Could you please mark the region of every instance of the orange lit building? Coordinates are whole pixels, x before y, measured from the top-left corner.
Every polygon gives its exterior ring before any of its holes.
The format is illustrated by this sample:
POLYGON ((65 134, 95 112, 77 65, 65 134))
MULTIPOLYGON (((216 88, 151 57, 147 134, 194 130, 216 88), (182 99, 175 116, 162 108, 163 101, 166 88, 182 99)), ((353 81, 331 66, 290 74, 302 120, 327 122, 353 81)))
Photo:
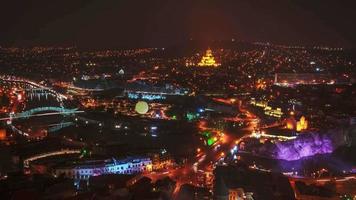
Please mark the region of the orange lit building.
POLYGON ((6 138, 6 130, 4 129, 0 129, 0 141, 7 139, 6 138))
POLYGON ((293 118, 288 119, 286 122, 286 128, 292 130, 296 130, 298 132, 305 130, 308 128, 308 121, 304 118, 306 117, 302 116, 299 121, 297 121, 293 118))
POLYGON ((296 124, 296 131, 299 131, 297 132, 304 130, 306 130, 308 127, 308 122, 303 115, 298 122, 296 124))
POLYGON ((169 155, 163 155, 159 153, 155 153, 150 156, 152 161, 152 170, 155 170, 166 169, 173 166, 174 162, 169 155))
POLYGON ((207 67, 216 67, 220 66, 220 64, 216 62, 214 56, 213 57, 212 52, 209 48, 206 52, 206 53, 202 58, 200 62, 199 61, 198 66, 207 67))
POLYGON ((252 196, 253 193, 245 193, 243 189, 244 188, 232 188, 234 189, 229 189, 229 195, 228 199, 231 200, 238 200, 249 199, 253 199, 252 196))

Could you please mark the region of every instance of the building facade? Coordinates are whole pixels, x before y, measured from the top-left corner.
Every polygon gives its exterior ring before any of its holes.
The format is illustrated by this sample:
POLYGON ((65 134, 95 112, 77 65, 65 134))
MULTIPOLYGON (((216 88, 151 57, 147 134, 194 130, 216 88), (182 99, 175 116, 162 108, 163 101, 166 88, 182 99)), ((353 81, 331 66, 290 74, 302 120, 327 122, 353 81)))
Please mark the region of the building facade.
POLYGON ((79 180, 88 180, 92 176, 98 176, 104 174, 134 174, 143 172, 152 171, 152 162, 150 158, 126 158, 128 159, 118 160, 113 159, 101 161, 86 162, 74 165, 65 166, 53 168, 53 174, 56 176, 60 176, 62 175, 68 178, 79 180))

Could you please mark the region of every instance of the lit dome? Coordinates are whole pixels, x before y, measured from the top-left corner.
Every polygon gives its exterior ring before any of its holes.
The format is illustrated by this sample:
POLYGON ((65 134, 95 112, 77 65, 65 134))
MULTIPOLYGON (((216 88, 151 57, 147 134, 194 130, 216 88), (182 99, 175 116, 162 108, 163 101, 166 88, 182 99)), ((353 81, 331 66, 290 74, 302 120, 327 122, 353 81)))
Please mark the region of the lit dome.
POLYGON ((135 111, 140 114, 144 114, 148 112, 149 108, 148 104, 146 102, 142 101, 138 101, 135 106, 135 111))

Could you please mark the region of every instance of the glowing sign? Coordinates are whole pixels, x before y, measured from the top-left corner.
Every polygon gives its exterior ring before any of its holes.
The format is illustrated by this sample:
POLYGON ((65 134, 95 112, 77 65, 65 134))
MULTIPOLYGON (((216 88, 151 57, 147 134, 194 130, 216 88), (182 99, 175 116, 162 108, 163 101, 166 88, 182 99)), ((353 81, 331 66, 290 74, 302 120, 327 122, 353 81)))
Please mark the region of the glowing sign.
POLYGON ((157 94, 144 94, 132 93, 128 93, 128 98, 133 99, 138 99, 151 100, 149 101, 154 100, 161 100, 166 99, 166 96, 161 95, 157 94))

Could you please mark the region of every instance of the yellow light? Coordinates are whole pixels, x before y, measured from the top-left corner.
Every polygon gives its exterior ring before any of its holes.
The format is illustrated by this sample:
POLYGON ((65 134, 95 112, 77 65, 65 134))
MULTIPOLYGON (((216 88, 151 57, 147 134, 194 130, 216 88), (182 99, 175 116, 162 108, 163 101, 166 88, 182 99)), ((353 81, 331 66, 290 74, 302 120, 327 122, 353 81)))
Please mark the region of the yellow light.
POLYGON ((212 54, 212 52, 209 48, 206 52, 206 54, 202 57, 201 61, 198 64, 198 66, 211 66, 216 67, 220 65, 221 64, 216 63, 216 62, 212 54))
POLYGON ((287 129, 292 130, 294 129, 294 126, 292 122, 288 121, 287 124, 287 129))
POLYGON ((147 166, 146 164, 146 171, 152 171, 152 164, 148 164, 147 166))
POLYGON ((303 115, 297 123, 296 131, 297 129, 297 131, 301 131, 307 129, 308 127, 308 122, 303 115))

